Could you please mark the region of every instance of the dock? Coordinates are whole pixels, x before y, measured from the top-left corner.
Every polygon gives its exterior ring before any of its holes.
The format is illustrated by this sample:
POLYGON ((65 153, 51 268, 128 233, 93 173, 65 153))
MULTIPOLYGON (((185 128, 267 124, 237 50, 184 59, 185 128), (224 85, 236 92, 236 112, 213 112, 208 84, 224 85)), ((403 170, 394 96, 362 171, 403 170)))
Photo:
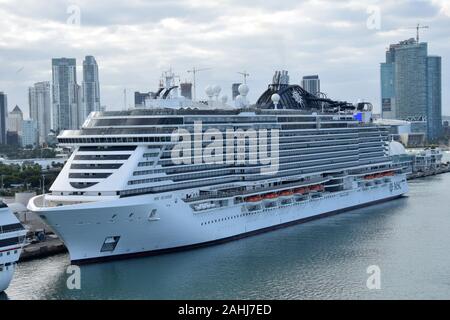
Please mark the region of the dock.
POLYGON ((450 165, 441 165, 440 167, 423 171, 414 172, 407 175, 407 180, 411 180, 433 176, 450 172, 450 165))
POLYGON ((57 238, 50 238, 44 241, 32 244, 25 246, 20 257, 19 262, 29 261, 37 259, 40 259, 58 254, 65 253, 68 251, 61 240, 57 238))

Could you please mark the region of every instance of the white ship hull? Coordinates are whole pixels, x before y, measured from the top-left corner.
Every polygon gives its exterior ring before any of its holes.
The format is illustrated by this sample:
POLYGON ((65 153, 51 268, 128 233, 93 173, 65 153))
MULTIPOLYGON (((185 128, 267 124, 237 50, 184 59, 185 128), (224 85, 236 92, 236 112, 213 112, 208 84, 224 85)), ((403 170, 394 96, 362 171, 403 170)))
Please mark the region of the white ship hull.
POLYGON ((29 209, 39 214, 64 242, 68 249, 72 262, 87 262, 136 255, 152 254, 198 246, 237 238, 316 218, 350 209, 396 198, 407 192, 408 188, 405 175, 400 174, 389 178, 390 182, 333 193, 325 193, 319 198, 296 202, 283 206, 277 201, 277 207, 249 212, 242 208, 249 204, 243 204, 195 212, 189 205, 173 194, 145 195, 59 207, 42 207, 34 204, 40 197, 33 198, 29 204, 29 209), (155 210, 156 214, 149 218, 149 213, 155 210), (109 248, 105 243, 113 243, 109 248))
POLYGON ((20 257, 24 244, 26 232, 27 232, 9 208, 0 201, 0 293, 7 289, 13 277, 16 264, 20 257))
POLYGON ((1 272, 0 270, 0 293, 6 290, 11 282, 13 277, 15 268, 15 264, 13 264, 6 268, 5 266, 4 268, 1 272))

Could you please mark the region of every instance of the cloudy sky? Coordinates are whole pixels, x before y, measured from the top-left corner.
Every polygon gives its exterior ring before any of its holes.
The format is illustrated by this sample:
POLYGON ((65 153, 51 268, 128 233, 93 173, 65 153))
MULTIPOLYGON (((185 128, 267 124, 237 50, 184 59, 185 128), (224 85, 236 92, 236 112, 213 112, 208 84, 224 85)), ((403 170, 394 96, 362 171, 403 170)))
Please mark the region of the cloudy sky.
POLYGON ((133 101, 132 92, 154 90, 163 71, 172 67, 183 80, 190 80, 192 76, 185 71, 193 67, 212 68, 198 75, 198 96, 203 98, 206 84, 221 84, 224 94, 231 95, 231 83, 242 80, 237 71, 247 70, 251 75, 248 81, 251 91, 249 96, 253 103, 266 88, 275 70, 289 69, 292 83, 299 83, 302 76, 308 74, 319 74, 322 82, 322 91, 332 98, 354 102, 362 99, 371 101, 379 110, 380 100, 379 63, 383 61, 386 47, 390 44, 415 36, 414 26, 419 22, 431 26, 422 32, 422 39, 429 42, 429 54, 443 56, 443 102, 444 114, 450 114, 449 74, 450 70, 450 0, 308 0, 284 0, 280 1, 252 0, 76 0, 70 1, 60 0, 0 0, 0 90, 8 93, 9 109, 17 104, 28 114, 27 87, 38 81, 51 80, 51 57, 72 57, 78 59, 78 84, 82 81, 80 66, 85 55, 94 55, 99 63, 102 105, 107 105, 109 109, 123 109, 123 90, 127 88, 129 105, 133 101))

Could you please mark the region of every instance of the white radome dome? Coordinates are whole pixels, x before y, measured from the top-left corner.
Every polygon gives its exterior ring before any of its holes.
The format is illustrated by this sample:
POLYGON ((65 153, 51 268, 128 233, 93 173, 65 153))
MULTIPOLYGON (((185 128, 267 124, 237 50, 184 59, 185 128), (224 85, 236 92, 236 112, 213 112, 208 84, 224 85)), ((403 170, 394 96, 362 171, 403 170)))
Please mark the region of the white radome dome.
POLYGON ((404 146, 400 143, 396 141, 391 141, 389 144, 389 156, 394 156, 406 154, 406 151, 404 146))
POLYGON ((218 85, 216 85, 213 87, 214 95, 217 96, 219 95, 221 91, 221 87, 218 85))
POLYGON ((271 98, 272 102, 275 104, 279 103, 280 99, 281 101, 281 96, 280 98, 279 94, 276 93, 272 95, 271 98))
POLYGON ((208 97, 212 97, 214 94, 214 88, 210 85, 209 85, 205 88, 205 92, 208 97))
POLYGON ((240 95, 245 97, 248 93, 249 91, 249 87, 245 84, 241 84, 238 88, 238 90, 240 94, 240 95))
POLYGON ((227 95, 223 95, 221 98, 221 100, 223 104, 226 104, 228 100, 228 96, 227 95))
POLYGON ((241 95, 237 95, 235 99, 235 103, 236 107, 241 107, 243 103, 243 97, 241 95))

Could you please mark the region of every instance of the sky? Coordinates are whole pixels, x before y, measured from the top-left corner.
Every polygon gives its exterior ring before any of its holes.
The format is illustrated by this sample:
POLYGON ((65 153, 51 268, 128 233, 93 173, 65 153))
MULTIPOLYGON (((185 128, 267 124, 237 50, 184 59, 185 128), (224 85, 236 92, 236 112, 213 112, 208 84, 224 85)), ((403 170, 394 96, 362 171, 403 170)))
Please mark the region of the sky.
POLYGON ((133 91, 147 92, 156 90, 162 72, 172 68, 181 80, 192 80, 192 75, 186 71, 193 68, 211 68, 197 74, 197 98, 205 97, 205 86, 219 84, 222 88, 222 93, 231 96, 231 83, 242 81, 241 71, 248 71, 249 100, 254 103, 270 82, 275 70, 289 70, 291 82, 299 84, 303 75, 318 74, 321 79, 321 91, 333 99, 354 102, 362 100, 373 102, 376 112, 380 110, 380 87, 379 64, 384 61, 386 49, 389 45, 416 36, 416 30, 410 28, 419 23, 431 27, 421 31, 421 40, 428 42, 429 54, 442 56, 443 113, 450 116, 450 63, 450 0, 304 0, 269 1, 265 0, 79 0, 48 0, 44 2, 33 0, 0 0, 0 91, 7 92, 10 111, 17 104, 28 116, 28 87, 39 81, 51 81, 51 59, 58 57, 77 58, 78 84, 82 84, 82 61, 86 55, 94 55, 99 65, 101 101, 110 110, 124 109, 124 89, 127 89, 127 106, 133 105, 133 91))

